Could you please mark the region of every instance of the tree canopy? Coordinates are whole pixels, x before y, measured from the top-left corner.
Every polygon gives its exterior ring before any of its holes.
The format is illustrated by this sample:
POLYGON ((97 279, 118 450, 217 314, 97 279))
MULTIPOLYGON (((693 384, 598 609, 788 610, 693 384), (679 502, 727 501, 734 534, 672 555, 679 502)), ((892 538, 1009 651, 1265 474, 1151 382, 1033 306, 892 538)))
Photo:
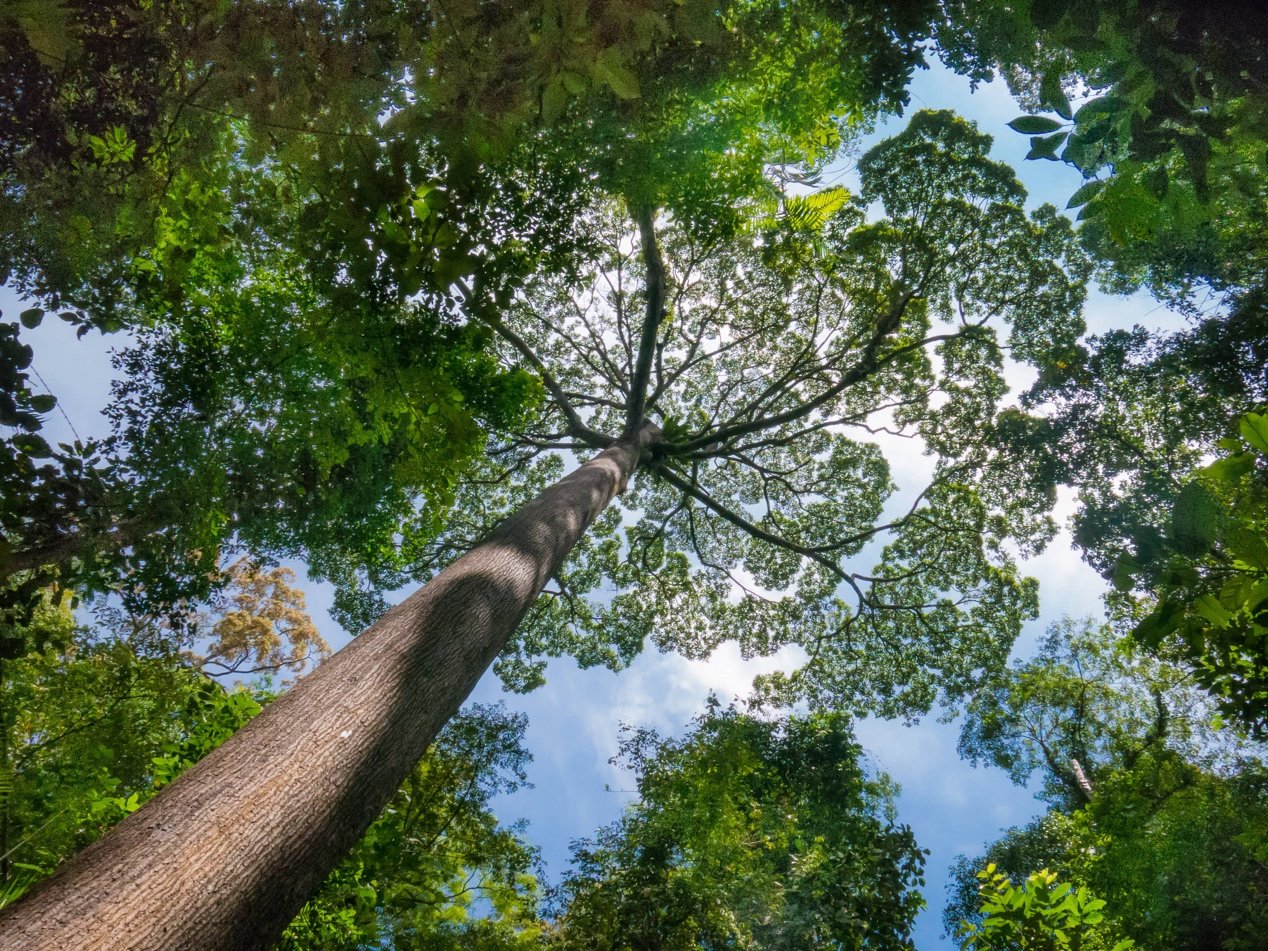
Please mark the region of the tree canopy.
POLYGON ((298 556, 341 587, 340 610, 352 624, 383 609, 371 591, 398 562, 395 550, 434 535, 450 503, 453 480, 481 447, 482 431, 514 431, 537 391, 524 371, 491 368, 475 318, 490 303, 504 304, 529 275, 576 270, 579 219, 601 193, 672 209, 703 231, 735 229, 744 198, 769 193, 771 164, 814 165, 830 158, 851 126, 900 103, 928 18, 911 5, 697 3, 521 5, 512 18, 490 3, 230 4, 185 0, 177 5, 55 3, 4 14, 6 65, 15 81, 5 104, 3 273, 17 288, 84 329, 132 330, 137 343, 121 355, 114 438, 101 445, 50 447, 37 434, 50 397, 29 391, 20 344, 11 355, 15 404, 4 418, 29 430, 5 448, 16 474, 6 526, 10 571, 43 568, 38 584, 70 571, 71 587, 120 588, 152 607, 207 593, 207 566, 189 553, 237 547, 260 557, 298 556), (786 38, 778 52, 753 39, 772 30, 786 38))
MULTIPOLYGON (((966 945, 1252 947, 1264 926, 1263 762, 1246 735, 1268 730, 1268 554, 1264 486, 1268 445, 1265 31, 1248 3, 763 0, 364 0, 18 1, 0 8, 0 279, 26 301, 0 328, 0 806, 0 873, 7 901, 149 798, 271 702, 273 689, 223 689, 207 677, 297 674, 328 655, 283 559, 336 586, 334 616, 353 631, 383 616, 391 591, 439 574, 485 542, 534 547, 532 608, 514 635, 459 645, 519 690, 541 684, 547 657, 621 668, 649 644, 698 659, 731 642, 747 657, 792 658, 757 684, 757 702, 809 705, 808 716, 777 721, 716 709, 680 741, 636 733, 624 747, 643 796, 623 820, 581 847, 555 923, 541 917, 531 848, 491 816, 491 797, 523 783, 523 722, 488 709, 456 721, 416 769, 413 761, 480 672, 470 658, 449 695, 420 712, 422 640, 372 666, 390 682, 374 703, 333 672, 321 712, 346 699, 400 762, 372 785, 351 752, 325 778, 361 810, 338 841, 352 843, 384 801, 390 807, 290 928, 289 946, 570 946, 660 944, 906 946, 920 854, 889 813, 890 789, 861 771, 847 716, 918 717, 940 704, 966 713, 960 752, 1039 785, 1050 812, 989 847, 993 870, 963 864, 955 910, 966 945), (1015 172, 990 157, 991 136, 950 113, 925 111, 858 159, 859 191, 827 186, 876 119, 906 108, 910 74, 933 54, 975 83, 1001 75, 1026 113, 1008 125, 1032 139, 1028 158, 1077 168, 1073 225, 1049 204, 1029 212, 1015 172), (1075 546, 1110 583, 1109 628, 1063 623, 1029 660, 1006 661, 1039 596, 1018 563, 1052 539, 1058 487, 1076 490, 1075 546), (59 405, 33 368, 32 332, 51 318, 116 344, 108 436, 53 445, 46 422, 59 405), (1191 321, 1175 333, 1121 328, 1084 338, 1084 283, 1094 275, 1112 292, 1144 288, 1191 321), (596 450, 593 471, 531 511, 533 545, 493 527, 596 450), (833 813, 820 785, 825 762, 850 787, 850 808, 833 813), (575 550, 539 538, 565 495, 575 550), (918 481, 889 449, 906 437, 924 448, 918 481), (79 598, 94 598, 102 625, 89 635, 74 623, 79 598), (1013 404, 1004 377, 1021 364, 1036 380, 1013 404), (844 896, 841 877, 882 884, 844 896)), ((316 809, 303 834, 334 842, 316 809)), ((516 586, 484 563, 485 588, 516 586)))
POLYGON ((1230 729, 1212 727, 1212 704, 1181 664, 1154 659, 1114 638, 1105 627, 1068 621, 1052 631, 1035 659, 1017 663, 1003 681, 971 702, 960 742, 964 755, 1002 767, 1019 784, 1038 771, 1048 812, 1027 826, 1010 829, 977 860, 961 859, 944 921, 951 932, 963 918, 977 923, 982 911, 975 874, 990 861, 1015 880, 1046 869, 1102 899, 1108 931, 1145 947, 1238 949, 1256 946, 1263 929, 1265 820, 1263 748, 1230 729))
POLYGON ((652 731, 631 728, 623 739, 619 761, 635 775, 639 797, 619 822, 574 845, 574 867, 563 884, 563 910, 554 938, 560 947, 605 949, 732 947, 789 948, 909 948, 912 919, 923 903, 915 889, 920 885, 923 856, 909 829, 894 822, 891 784, 883 777, 867 777, 847 719, 836 714, 769 720, 712 702, 682 739, 661 738, 652 731))
POLYGON ((989 138, 947 113, 919 113, 905 132, 862 157, 862 195, 834 194, 832 206, 786 214, 760 233, 704 242, 669 215, 631 214, 621 206, 595 212, 590 224, 596 256, 581 280, 549 277, 531 283, 495 326, 507 361, 535 366, 547 391, 544 406, 520 432, 493 439, 479 477, 458 486, 458 504, 446 531, 417 554, 420 567, 438 566, 480 537, 500 514, 560 471, 559 453, 606 445, 639 405, 664 431, 642 476, 621 500, 628 516, 613 512, 592 529, 523 628, 516 654, 499 662, 516 683, 532 683, 541 665, 534 655, 570 652, 584 664, 628 662, 649 637, 658 645, 698 657, 732 639, 749 655, 768 655, 792 643, 809 659, 799 675, 767 681, 769 695, 898 714, 919 712, 966 689, 980 670, 999 667, 1023 619, 1034 612, 1034 584, 1020 577, 1003 541, 1035 549, 1050 535, 1046 492, 1021 493, 992 447, 995 421, 1002 418, 1002 354, 1038 361, 1072 346, 1081 329, 1083 263, 1065 221, 1045 207, 1028 216, 1020 207, 1024 193, 1009 169, 986 158, 989 138), (911 498, 894 505, 894 480, 874 434, 921 435, 933 458, 933 479, 911 498))

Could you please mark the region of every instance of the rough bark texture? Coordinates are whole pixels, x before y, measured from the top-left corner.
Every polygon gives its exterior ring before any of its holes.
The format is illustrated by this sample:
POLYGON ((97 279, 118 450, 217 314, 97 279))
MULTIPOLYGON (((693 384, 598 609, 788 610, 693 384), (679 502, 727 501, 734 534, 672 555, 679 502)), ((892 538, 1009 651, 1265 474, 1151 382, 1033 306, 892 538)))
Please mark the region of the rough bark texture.
POLYGON ((107 949, 249 949, 270 947, 324 878, 365 831, 446 721, 455 713, 579 537, 631 477, 643 449, 660 436, 650 424, 602 452, 503 522, 486 540, 393 610, 104 838, 67 862, 55 876, 0 915, 0 948, 57 951, 107 949))

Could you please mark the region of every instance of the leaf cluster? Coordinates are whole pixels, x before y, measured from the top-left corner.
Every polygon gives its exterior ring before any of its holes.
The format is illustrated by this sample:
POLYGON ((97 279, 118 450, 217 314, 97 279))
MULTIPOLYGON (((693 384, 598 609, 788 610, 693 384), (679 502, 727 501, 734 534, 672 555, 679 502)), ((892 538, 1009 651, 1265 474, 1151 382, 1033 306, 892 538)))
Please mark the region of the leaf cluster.
POLYGON ((953 67, 981 81, 998 69, 1025 105, 1058 116, 1028 115, 1010 123, 1015 130, 1033 136, 1029 159, 1061 160, 1079 169, 1088 181, 1071 197, 1069 207, 1081 207, 1084 240, 1117 287, 1145 281, 1156 291, 1183 301, 1195 283, 1242 290, 1260 283, 1265 235, 1260 225, 1268 129, 1265 125, 1264 54, 1268 41, 1252 4, 1192 4, 1162 0, 1091 3, 1047 0, 1022 7, 1000 3, 951 4, 938 37, 943 55, 953 67), (1070 98, 1091 95, 1075 110, 1070 98))
POLYGON ((976 874, 981 882, 981 921, 964 923, 962 947, 966 951, 988 951, 992 949, 1014 949, 1026 951, 1126 951, 1137 946, 1130 939, 1114 940, 1103 927, 1105 902, 1092 896, 1085 887, 1059 882, 1056 874, 1045 869, 1030 874, 1021 886, 1014 885, 1007 874, 998 871, 992 862, 976 874))

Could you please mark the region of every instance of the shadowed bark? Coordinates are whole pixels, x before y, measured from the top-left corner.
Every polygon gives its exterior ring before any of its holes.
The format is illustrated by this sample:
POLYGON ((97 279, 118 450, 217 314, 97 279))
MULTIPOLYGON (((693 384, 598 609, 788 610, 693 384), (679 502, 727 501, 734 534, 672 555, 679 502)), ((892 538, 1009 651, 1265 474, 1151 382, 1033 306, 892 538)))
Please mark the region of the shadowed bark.
POLYGON ((499 525, 488 538, 391 611, 224 744, 95 844, 69 860, 55 876, 0 914, 0 948, 26 951, 193 948, 232 951, 270 947, 334 866, 360 838, 447 720, 455 713, 584 531, 631 477, 645 449, 660 440, 660 430, 648 423, 571 473, 499 525))

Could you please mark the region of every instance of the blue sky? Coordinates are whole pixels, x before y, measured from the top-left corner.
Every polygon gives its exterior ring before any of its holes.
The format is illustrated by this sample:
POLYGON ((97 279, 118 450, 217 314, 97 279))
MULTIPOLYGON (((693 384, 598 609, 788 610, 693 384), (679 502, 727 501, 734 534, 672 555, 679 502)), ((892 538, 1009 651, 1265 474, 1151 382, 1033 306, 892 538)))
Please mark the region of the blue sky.
MULTIPOLYGON (((552 663, 545 688, 525 697, 506 695, 491 674, 480 683, 471 699, 484 702, 502 700, 529 715, 528 743, 536 759, 529 770, 534 787, 498 801, 499 814, 507 821, 528 819, 530 838, 541 847, 549 875, 556 876, 567 866, 569 842, 616 818, 630 799, 630 778, 609 765, 622 723, 633 723, 676 734, 701 710, 710 691, 725 699, 746 694, 753 675, 796 659, 785 655, 747 663, 728 645, 707 661, 691 661, 649 650, 620 675, 602 670, 581 671, 569 660, 552 663)), ((956 946, 941 935, 940 913, 944 898, 947 866, 959 852, 976 853, 1003 828, 1026 821, 1040 810, 1029 791, 1015 787, 997 770, 972 768, 956 756, 957 726, 929 719, 914 726, 876 720, 861 723, 857 730, 874 766, 890 774, 903 788, 898 804, 900 820, 912 826, 921 845, 929 850, 926 893, 929 905, 918 922, 917 946, 924 951, 956 946)), ((995 138, 994 156, 1016 168, 1034 204, 1051 201, 1061 207, 1079 183, 1078 173, 1058 163, 1022 161, 1029 141, 1005 127, 1020 112, 1001 82, 984 85, 971 95, 967 81, 937 67, 914 78, 911 108, 950 108, 976 121, 995 138)), ((35 367, 77 431, 85 436, 104 432, 100 410, 106 404, 111 376, 107 342, 93 335, 80 343, 63 323, 52 319, 26 337, 36 348, 35 367)), ((1027 628, 1016 651, 1027 655, 1044 627, 1063 614, 1098 615, 1105 582, 1078 560, 1064 531, 1043 554, 1023 564, 1039 580, 1043 616, 1027 628)), ((1150 327, 1175 326, 1176 318, 1147 297, 1115 298, 1093 292, 1085 315, 1093 331, 1140 323, 1150 327)), ((930 464, 913 444, 898 439, 884 446, 900 485, 915 486, 930 464)), ((349 638, 327 615, 331 595, 324 586, 306 583, 310 607, 324 636, 337 648, 349 638)), ((11 321, 21 306, 9 289, 0 289, 0 308, 11 321)), ((57 439, 70 435, 68 421, 55 412, 48 426, 57 439)), ((879 128, 866 144, 900 130, 906 120, 895 118, 879 128)), ((1014 367, 1009 378, 1016 389, 1029 381, 1024 372, 1014 367)), ((1073 508, 1068 496, 1061 496, 1058 514, 1063 521, 1073 508)))

